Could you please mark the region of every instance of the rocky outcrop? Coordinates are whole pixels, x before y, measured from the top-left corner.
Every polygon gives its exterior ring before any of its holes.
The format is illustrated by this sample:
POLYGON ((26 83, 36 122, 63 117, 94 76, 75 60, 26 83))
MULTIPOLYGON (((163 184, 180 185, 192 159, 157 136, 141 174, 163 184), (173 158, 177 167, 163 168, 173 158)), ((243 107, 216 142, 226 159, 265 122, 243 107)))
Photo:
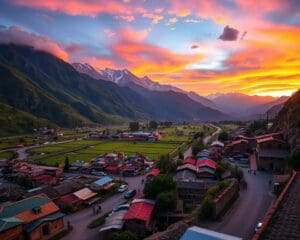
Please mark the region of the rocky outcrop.
POLYGON ((300 151, 300 90, 299 90, 293 95, 292 95, 290 99, 286 102, 281 110, 275 119, 274 123, 271 129, 272 132, 283 132, 284 135, 286 139, 289 143, 291 147, 291 152, 300 151))

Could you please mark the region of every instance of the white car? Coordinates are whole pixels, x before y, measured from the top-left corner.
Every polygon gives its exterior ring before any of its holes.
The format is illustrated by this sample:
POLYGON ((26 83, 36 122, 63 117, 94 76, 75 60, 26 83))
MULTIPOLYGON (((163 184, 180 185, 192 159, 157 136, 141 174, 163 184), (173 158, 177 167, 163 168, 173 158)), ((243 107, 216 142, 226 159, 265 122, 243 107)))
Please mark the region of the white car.
POLYGON ((91 172, 92 175, 101 176, 106 176, 107 174, 103 172, 99 171, 95 171, 95 170, 91 172))
POLYGON ((118 190, 118 192, 122 193, 126 191, 128 188, 128 186, 124 184, 120 186, 118 190))
POLYGON ((255 233, 259 231, 261 229, 262 225, 262 224, 260 221, 256 226, 254 232, 255 230, 255 233))

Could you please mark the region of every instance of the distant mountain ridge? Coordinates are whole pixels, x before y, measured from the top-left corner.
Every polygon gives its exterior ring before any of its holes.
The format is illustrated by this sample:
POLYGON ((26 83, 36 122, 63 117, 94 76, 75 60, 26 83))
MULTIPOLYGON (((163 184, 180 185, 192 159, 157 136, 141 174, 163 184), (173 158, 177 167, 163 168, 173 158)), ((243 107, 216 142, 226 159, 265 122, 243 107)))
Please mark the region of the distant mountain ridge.
POLYGON ((277 98, 270 96, 252 96, 240 93, 231 93, 221 94, 213 94, 206 97, 214 102, 216 106, 224 112, 233 115, 237 116, 244 120, 250 119, 254 119, 261 115, 265 114, 270 108, 274 106, 285 102, 289 97, 283 97, 277 98))
POLYGON ((288 97, 275 98, 270 96, 263 97, 261 96, 251 96, 240 93, 230 93, 224 94, 220 93, 208 95, 206 98, 192 91, 188 92, 174 86, 161 84, 152 80, 146 76, 140 78, 136 76, 127 69, 117 70, 107 68, 103 70, 93 68, 93 67, 88 64, 74 63, 71 65, 78 71, 86 74, 95 79, 110 81, 122 86, 126 86, 135 89, 136 85, 140 86, 151 91, 160 91, 164 92, 168 91, 179 92, 184 94, 194 101, 199 103, 207 107, 218 110, 232 116, 233 118, 243 120, 252 120, 261 118, 271 107, 285 102, 288 97))
POLYGON ((195 101, 207 107, 219 110, 213 102, 206 98, 201 96, 194 92, 187 92, 181 89, 174 86, 170 85, 161 84, 152 80, 146 76, 140 78, 136 76, 127 69, 121 70, 117 70, 106 68, 103 70, 97 70, 90 65, 86 63, 82 64, 80 63, 72 63, 72 66, 78 71, 98 80, 104 80, 113 82, 121 86, 129 86, 133 83, 151 91, 163 91, 161 92, 172 91, 177 92, 185 94, 190 98, 195 101))
POLYGON ((158 120, 181 121, 217 121, 231 119, 231 117, 216 110, 207 107, 194 101, 182 93, 170 91, 151 91, 133 83, 129 86, 123 87, 109 81, 99 81, 75 70, 73 66, 50 54, 45 52, 36 50, 31 47, 8 44, 0 44, 0 73, 1 77, 0 86, 0 102, 49 121, 63 127, 70 127, 94 124, 110 124, 133 120, 153 119, 158 120))

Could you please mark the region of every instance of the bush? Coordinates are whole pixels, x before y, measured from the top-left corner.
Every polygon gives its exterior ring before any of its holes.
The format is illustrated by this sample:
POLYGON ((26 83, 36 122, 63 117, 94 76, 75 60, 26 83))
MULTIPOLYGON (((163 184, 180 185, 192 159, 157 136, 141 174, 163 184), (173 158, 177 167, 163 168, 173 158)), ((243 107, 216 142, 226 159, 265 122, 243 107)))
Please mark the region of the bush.
POLYGON ((100 226, 104 224, 105 222, 106 217, 108 217, 109 213, 105 213, 105 214, 94 220, 88 224, 88 228, 92 229, 100 226))
POLYGON ((202 220, 210 218, 212 215, 212 210, 213 212, 212 205, 212 200, 211 196, 207 195, 203 200, 201 203, 201 206, 198 211, 198 219, 202 220))
POLYGON ((115 232, 111 234, 110 235, 108 239, 111 240, 138 240, 137 236, 133 233, 129 231, 125 231, 123 232, 119 232, 121 233, 115 232))
POLYGON ((162 192, 157 196, 156 201, 156 208, 159 212, 163 212, 172 211, 176 209, 177 201, 177 197, 175 192, 174 191, 172 192, 162 192))
POLYGON ((144 189, 144 194, 146 198, 155 199, 160 193, 167 192, 175 192, 176 190, 176 183, 171 176, 163 174, 162 174, 155 177, 150 181, 147 182, 144 189))

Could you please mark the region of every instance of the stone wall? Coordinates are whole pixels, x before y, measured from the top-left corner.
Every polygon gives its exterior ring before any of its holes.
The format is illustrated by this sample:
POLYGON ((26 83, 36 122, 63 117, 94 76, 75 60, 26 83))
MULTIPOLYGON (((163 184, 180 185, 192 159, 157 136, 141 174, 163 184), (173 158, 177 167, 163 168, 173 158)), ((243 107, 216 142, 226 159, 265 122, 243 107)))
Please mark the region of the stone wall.
POLYGON ((217 218, 226 206, 238 193, 239 189, 238 182, 235 180, 231 182, 227 188, 213 200, 213 218, 217 218))

